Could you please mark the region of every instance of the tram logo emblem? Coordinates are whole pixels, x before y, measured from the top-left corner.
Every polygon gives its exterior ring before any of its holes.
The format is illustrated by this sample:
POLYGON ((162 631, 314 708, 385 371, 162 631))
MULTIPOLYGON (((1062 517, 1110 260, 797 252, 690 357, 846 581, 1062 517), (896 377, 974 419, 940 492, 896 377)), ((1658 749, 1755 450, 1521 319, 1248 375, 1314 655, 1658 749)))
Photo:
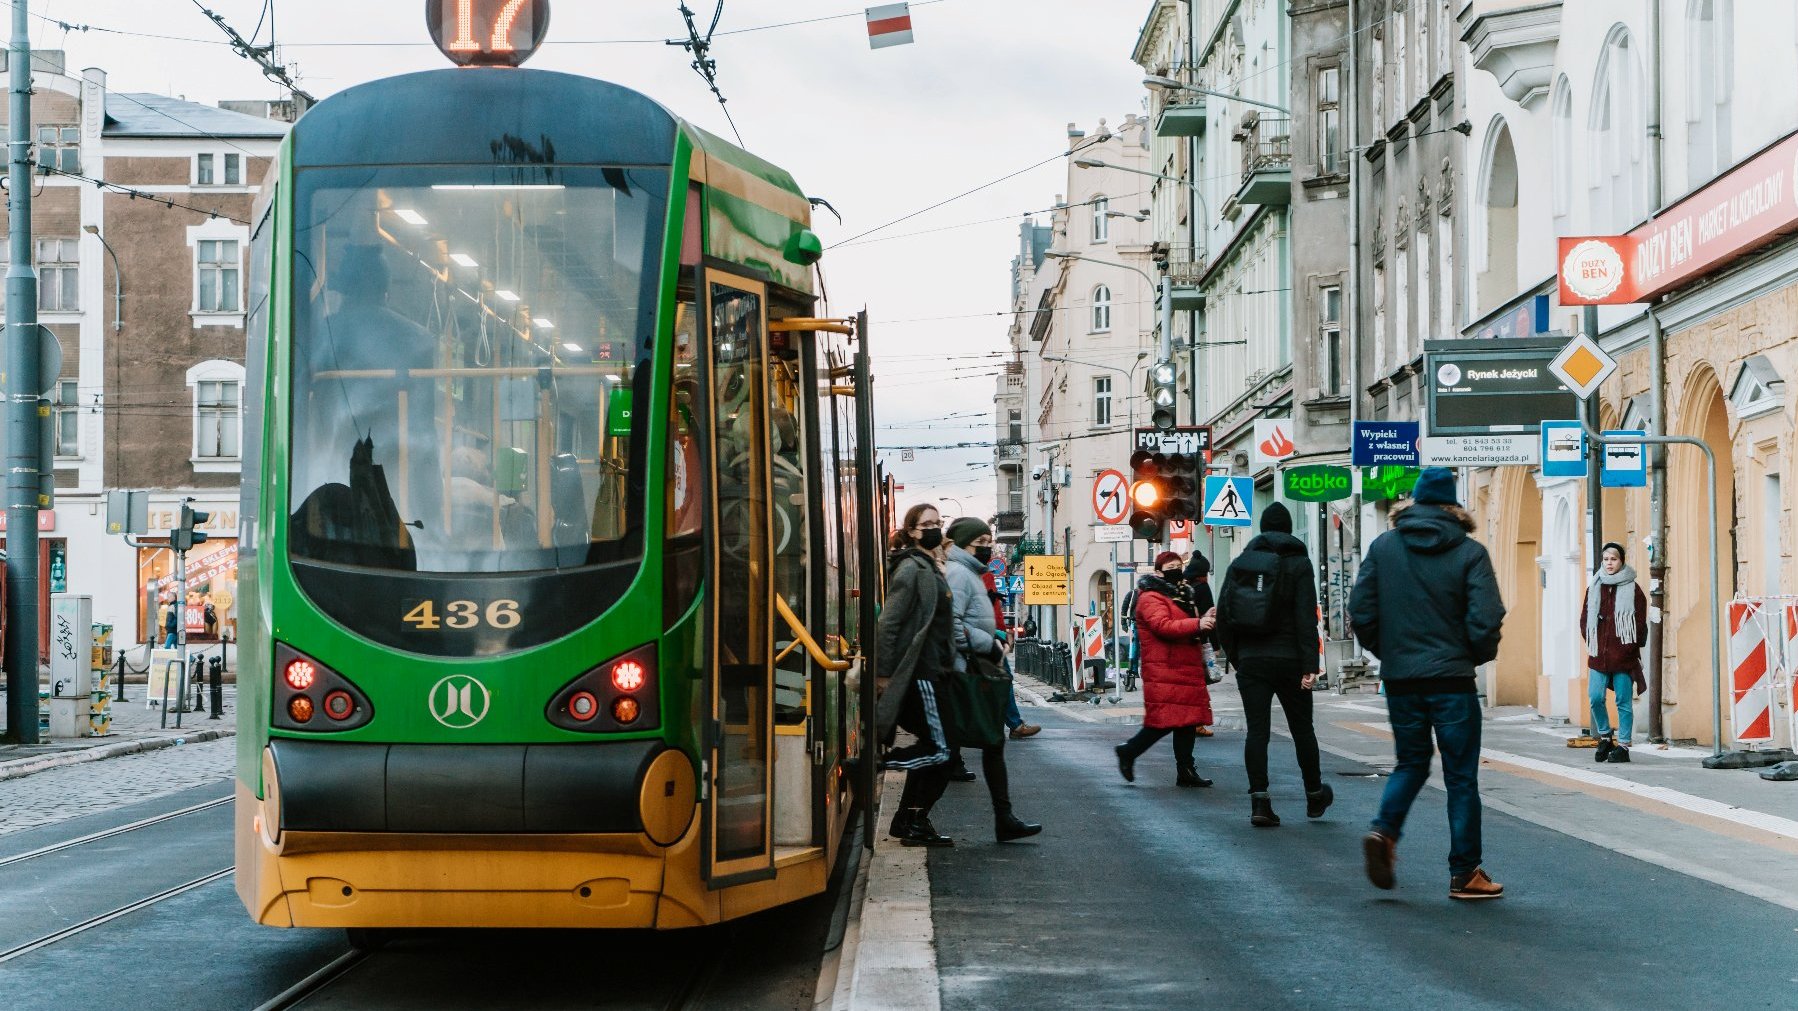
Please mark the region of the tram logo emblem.
POLYGON ((428 697, 428 705, 432 716, 440 723, 453 729, 466 729, 478 724, 488 713, 491 700, 489 691, 481 682, 468 675, 457 674, 445 677, 434 685, 428 697))

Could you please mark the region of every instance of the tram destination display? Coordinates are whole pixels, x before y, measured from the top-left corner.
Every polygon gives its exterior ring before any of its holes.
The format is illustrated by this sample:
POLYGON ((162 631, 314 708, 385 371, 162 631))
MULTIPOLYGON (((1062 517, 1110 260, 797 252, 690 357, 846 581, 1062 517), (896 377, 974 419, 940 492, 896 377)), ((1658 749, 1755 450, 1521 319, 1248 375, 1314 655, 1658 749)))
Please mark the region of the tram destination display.
POLYGON ((1548 368, 1565 343, 1563 336, 1533 338, 1425 341, 1424 379, 1427 391, 1427 435, 1440 436, 1536 433, 1544 420, 1578 416, 1578 399, 1548 368))

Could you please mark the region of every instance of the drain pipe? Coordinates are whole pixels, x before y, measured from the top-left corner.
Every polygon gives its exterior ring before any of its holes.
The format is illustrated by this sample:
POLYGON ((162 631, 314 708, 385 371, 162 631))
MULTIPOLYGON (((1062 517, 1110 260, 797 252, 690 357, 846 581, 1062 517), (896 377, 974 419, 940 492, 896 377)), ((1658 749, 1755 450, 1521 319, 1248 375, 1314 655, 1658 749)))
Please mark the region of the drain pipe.
MULTIPOLYGON (((1664 444, 1651 444, 1647 448, 1649 454, 1650 490, 1649 598, 1651 619, 1647 631, 1648 734, 1651 742, 1662 743, 1666 740, 1663 721, 1663 667, 1665 619, 1666 533, 1665 510, 1666 492, 1666 449, 1664 444)), ((1666 388, 1665 337, 1663 326, 1653 306, 1648 311, 1650 346, 1650 426, 1654 435, 1667 435, 1665 394, 1666 388)))
MULTIPOLYGON (((1346 57, 1348 76, 1346 96, 1349 107, 1347 141, 1344 152, 1349 178, 1348 232, 1349 236, 1348 281, 1344 286, 1346 333, 1357 334, 1363 333, 1359 316, 1361 273, 1360 201, 1361 193, 1358 143, 1361 111, 1359 66, 1360 6, 1358 0, 1348 0, 1348 39, 1346 57)), ((1351 464, 1355 424, 1360 420, 1361 372, 1360 368, 1362 340, 1344 340, 1348 356, 1348 412, 1351 464)), ((1361 524, 1362 496, 1356 491, 1350 495, 1348 522, 1344 524, 1347 550, 1342 552, 1345 570, 1356 567, 1349 562, 1359 558, 1362 548, 1361 524)), ((1362 653, 1358 638, 1351 635, 1355 657, 1360 658, 1362 653)), ((1347 604, 1344 600, 1342 607, 1346 632, 1347 604)), ((1351 489, 1358 488, 1358 482, 1351 481, 1351 489)))

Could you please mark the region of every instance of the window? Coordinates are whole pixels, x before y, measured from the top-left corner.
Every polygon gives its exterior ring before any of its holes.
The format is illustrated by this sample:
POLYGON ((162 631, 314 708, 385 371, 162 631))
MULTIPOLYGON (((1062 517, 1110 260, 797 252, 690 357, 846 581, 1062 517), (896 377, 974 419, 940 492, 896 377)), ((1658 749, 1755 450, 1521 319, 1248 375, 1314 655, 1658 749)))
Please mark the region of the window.
POLYGON ((79 276, 78 243, 75 239, 63 238, 37 239, 36 249, 39 284, 38 308, 40 312, 79 312, 79 276))
POLYGON ((233 186, 242 185, 242 155, 234 153, 213 154, 209 152, 196 155, 194 181, 195 186, 212 186, 216 185, 233 186))
POLYGON ((1108 198, 1102 196, 1094 198, 1092 202, 1092 243, 1104 243, 1108 241, 1109 223, 1109 203, 1108 198))
POLYGON ((235 459, 239 457, 239 415, 241 382, 234 380, 209 380, 196 383, 196 399, 197 419, 195 456, 204 459, 235 459))
POLYGON ((77 125, 40 125, 37 132, 36 158, 38 164, 52 170, 68 173, 79 173, 81 169, 80 148, 80 134, 77 125))
POLYGON ((238 240, 201 240, 197 243, 198 255, 196 278, 198 299, 196 310, 203 313, 234 313, 240 311, 239 285, 241 260, 238 240))
POLYGON ((1783 560, 1780 544, 1781 522, 1785 505, 1782 489, 1781 474, 1769 473, 1764 476, 1762 543, 1763 592, 1769 596, 1778 596, 1781 592, 1780 570, 1783 560))
POLYGON ((1025 507, 1023 482, 1017 474, 1010 474, 1007 479, 1007 510, 1018 515, 1017 525, 1022 526, 1022 515, 1025 507))
POLYGON ((1340 99, 1340 68, 1332 66, 1318 71, 1317 88, 1318 125, 1317 150, 1319 171, 1324 174, 1334 174, 1340 170, 1340 136, 1341 122, 1340 99))
POLYGON ((1341 307, 1342 289, 1340 285, 1331 285, 1320 288, 1318 293, 1319 321, 1318 373, 1321 395, 1336 396, 1342 394, 1341 325, 1341 307))
POLYGON ((1100 427, 1109 426, 1112 422, 1112 379, 1108 376, 1094 377, 1094 425, 1100 427))
POLYGON ((1552 204, 1557 236, 1570 234, 1569 221, 1572 201, 1573 137, 1571 88, 1567 77, 1563 74, 1555 84, 1552 102, 1552 204))
POLYGON ((1646 147, 1646 97, 1641 66, 1630 33, 1621 25, 1614 26, 1602 50, 1597 70, 1589 124, 1593 146, 1588 157, 1594 223, 1607 232, 1624 232, 1648 215, 1646 147))
POLYGON ((54 389, 53 406, 54 414, 55 456, 60 457, 79 457, 79 422, 77 381, 73 379, 59 380, 54 389))
POLYGON ((1091 333, 1108 332, 1111 328, 1111 292, 1107 285, 1099 285, 1094 289, 1092 297, 1092 320, 1091 333))
POLYGON ((1734 73, 1732 7, 1730 0, 1693 0, 1688 15, 1687 105, 1688 186, 1694 188, 1715 175, 1730 164, 1731 130, 1731 98, 1734 73))
POLYGON ((1008 438, 1017 441, 1021 441, 1023 437, 1022 411, 1013 409, 1008 411, 1008 438))

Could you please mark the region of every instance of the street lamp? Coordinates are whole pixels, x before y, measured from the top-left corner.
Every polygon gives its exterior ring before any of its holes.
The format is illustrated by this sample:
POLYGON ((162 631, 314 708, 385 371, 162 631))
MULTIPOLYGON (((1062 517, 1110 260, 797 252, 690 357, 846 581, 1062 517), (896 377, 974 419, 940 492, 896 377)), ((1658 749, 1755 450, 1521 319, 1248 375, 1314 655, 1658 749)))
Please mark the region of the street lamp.
POLYGON ((111 257, 114 265, 115 277, 115 310, 113 328, 116 334, 122 327, 123 283, 122 269, 117 254, 103 236, 97 226, 89 224, 82 227, 84 231, 98 239, 111 257))
POLYGON ((1134 271, 1144 278, 1152 290, 1156 287, 1156 280, 1147 273, 1139 268, 1121 262, 1092 258, 1081 254, 1064 251, 1049 250, 1043 255, 1054 259, 1077 260, 1134 271))
POLYGON ((1150 87, 1191 92, 1270 109, 1290 115, 1292 111, 1288 108, 1274 103, 1243 97, 1235 94, 1202 88, 1187 84, 1168 77, 1157 75, 1151 75, 1143 77, 1143 84, 1150 87))
POLYGON ((958 496, 943 496, 938 499, 939 502, 947 502, 952 500, 956 502, 957 514, 958 518, 966 514, 965 507, 958 496))
POLYGON ((1081 158, 1074 161, 1076 167, 1087 169, 1110 169, 1188 185, 1193 197, 1199 204, 1204 216, 1198 232, 1204 244, 1204 259, 1208 259, 1209 227, 1208 221, 1211 216, 1209 208, 1196 179, 1190 180, 1147 170, 1118 165, 1093 158, 1081 158))

